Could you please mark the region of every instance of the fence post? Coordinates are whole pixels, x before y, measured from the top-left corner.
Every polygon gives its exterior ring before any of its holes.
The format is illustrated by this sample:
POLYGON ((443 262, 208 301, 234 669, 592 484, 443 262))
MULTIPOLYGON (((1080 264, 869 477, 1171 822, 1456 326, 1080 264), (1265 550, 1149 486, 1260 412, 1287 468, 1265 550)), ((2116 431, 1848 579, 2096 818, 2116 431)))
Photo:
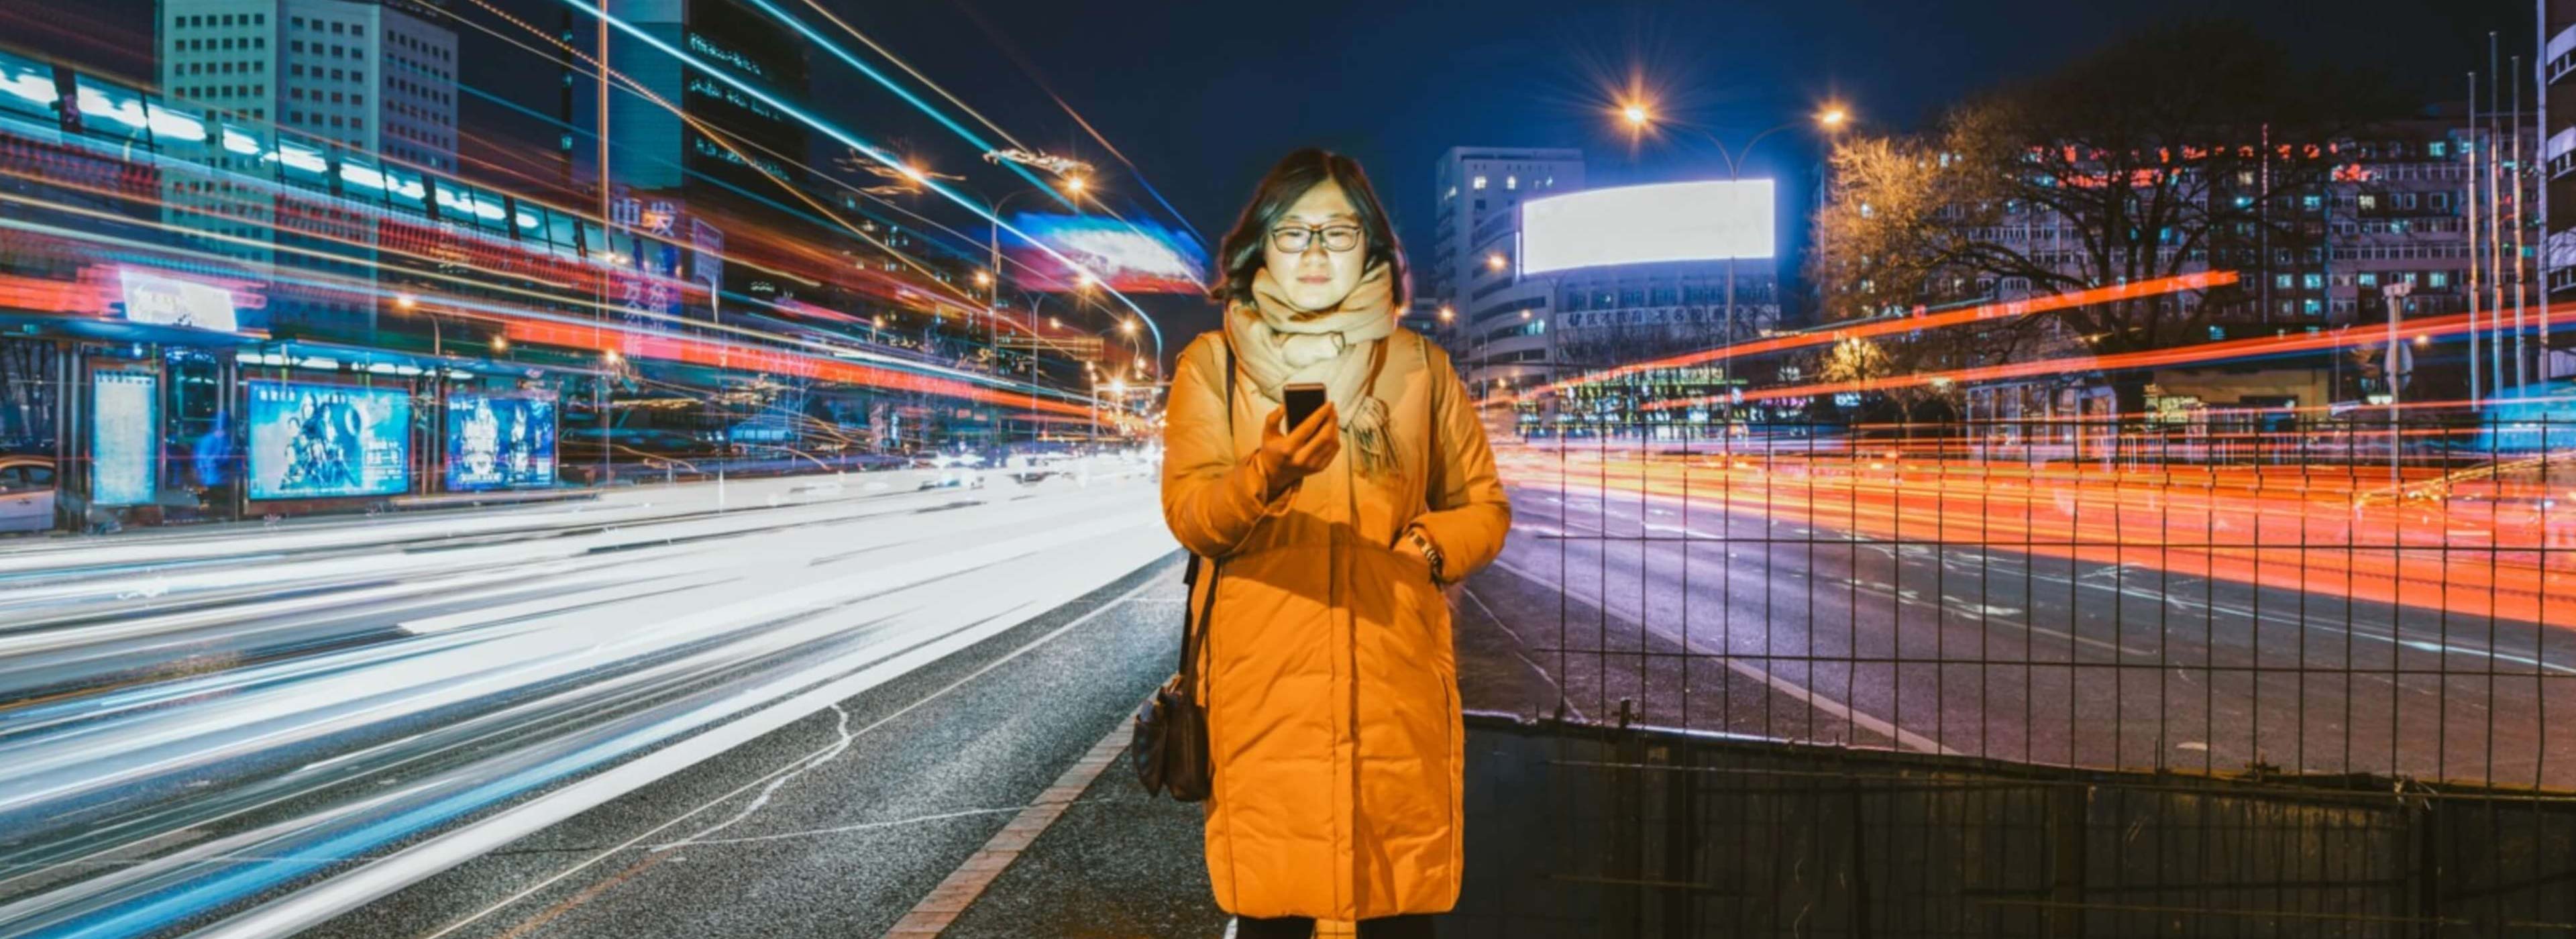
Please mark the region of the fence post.
POLYGON ((2414 800, 2405 815, 2412 822, 2407 826, 2413 842, 2415 861, 2410 872, 2412 916, 2419 918, 2418 934, 2430 938, 2441 934, 2440 918, 2443 914, 2441 875, 2441 824, 2432 798, 2414 800))

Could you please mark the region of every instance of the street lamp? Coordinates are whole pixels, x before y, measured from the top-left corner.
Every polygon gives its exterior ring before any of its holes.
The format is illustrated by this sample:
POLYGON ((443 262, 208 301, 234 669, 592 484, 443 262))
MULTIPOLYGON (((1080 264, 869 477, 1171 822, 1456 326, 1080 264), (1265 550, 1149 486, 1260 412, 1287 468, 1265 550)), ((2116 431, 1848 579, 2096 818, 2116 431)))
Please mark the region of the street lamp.
POLYGON ((2391 455, 2390 462, 2392 487, 2402 486, 2399 454, 2401 442, 2399 408, 2399 397, 2401 365, 2411 365, 2412 354, 2399 339, 2399 324, 2402 317, 2402 300, 2411 294, 2413 282, 2405 280, 2396 280, 2381 287, 2387 308, 2387 330, 2388 346, 2383 372, 2387 389, 2391 455))

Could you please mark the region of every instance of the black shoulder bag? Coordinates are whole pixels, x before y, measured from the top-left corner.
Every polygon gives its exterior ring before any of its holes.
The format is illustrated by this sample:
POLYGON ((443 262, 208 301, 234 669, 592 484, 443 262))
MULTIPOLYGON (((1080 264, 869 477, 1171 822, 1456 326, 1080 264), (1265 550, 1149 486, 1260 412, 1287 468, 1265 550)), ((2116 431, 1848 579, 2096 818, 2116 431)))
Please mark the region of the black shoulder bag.
MULTIPOLYGON (((1203 635, 1211 621, 1217 585, 1219 562, 1192 554, 1185 569, 1184 584, 1194 592, 1204 569, 1210 582, 1194 623, 1184 610, 1183 637, 1178 670, 1136 714, 1129 756, 1143 786, 1149 794, 1166 794, 1179 802, 1198 802, 1210 796, 1213 772, 1204 705, 1196 699, 1203 635)), ((1232 446, 1232 408, 1237 380, 1236 364, 1229 347, 1220 342, 1219 349, 1226 362, 1224 394, 1228 443, 1232 446)))

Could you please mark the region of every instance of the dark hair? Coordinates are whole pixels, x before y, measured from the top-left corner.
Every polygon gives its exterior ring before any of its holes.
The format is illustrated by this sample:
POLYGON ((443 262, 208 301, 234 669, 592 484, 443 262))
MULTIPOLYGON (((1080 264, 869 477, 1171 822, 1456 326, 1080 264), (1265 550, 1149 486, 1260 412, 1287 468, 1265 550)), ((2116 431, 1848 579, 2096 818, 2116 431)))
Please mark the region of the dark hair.
POLYGON ((1216 278, 1208 293, 1212 300, 1227 305, 1251 301, 1253 280, 1265 263, 1264 244, 1271 230, 1310 189, 1328 180, 1337 184, 1352 204, 1365 237, 1365 269, 1384 263, 1389 268, 1393 304, 1400 313, 1409 300, 1408 271, 1400 244, 1383 207, 1360 165, 1349 157, 1318 148, 1303 148, 1286 155, 1260 180, 1252 200, 1219 245, 1216 278))

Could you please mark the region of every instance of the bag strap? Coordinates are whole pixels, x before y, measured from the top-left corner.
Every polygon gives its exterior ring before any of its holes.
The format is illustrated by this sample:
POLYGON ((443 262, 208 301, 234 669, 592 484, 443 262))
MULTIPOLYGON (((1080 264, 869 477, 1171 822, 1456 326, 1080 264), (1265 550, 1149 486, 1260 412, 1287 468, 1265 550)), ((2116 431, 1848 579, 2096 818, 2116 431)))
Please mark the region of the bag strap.
MULTIPOLYGON (((1218 561, 1192 554, 1184 581, 1195 588, 1201 564, 1206 564, 1208 581, 1198 616, 1194 622, 1185 615, 1184 636, 1177 670, 1183 678, 1182 687, 1194 691, 1197 681, 1197 667, 1205 632, 1212 616, 1217 587, 1217 578, 1221 566, 1218 561)), ((1217 354, 1226 362, 1224 394, 1228 449, 1232 450, 1234 435, 1233 409, 1238 379, 1238 367, 1230 346, 1230 339, 1221 336, 1217 354)))

